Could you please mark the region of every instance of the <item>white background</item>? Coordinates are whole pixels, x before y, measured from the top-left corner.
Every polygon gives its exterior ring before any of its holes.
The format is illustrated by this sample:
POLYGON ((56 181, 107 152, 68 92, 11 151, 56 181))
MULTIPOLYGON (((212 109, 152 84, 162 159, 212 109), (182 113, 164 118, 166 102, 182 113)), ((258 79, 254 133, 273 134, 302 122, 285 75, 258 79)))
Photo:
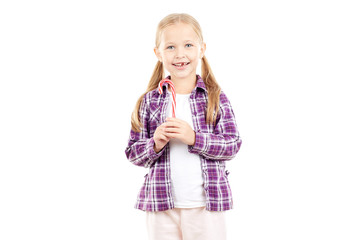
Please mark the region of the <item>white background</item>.
POLYGON ((118 1, 72 1, 1 1, 0 6, 0 207, 0 240, 19 239, 88 239, 146 239, 145 212, 134 209, 135 199, 148 170, 131 164, 124 154, 130 130, 130 118, 137 99, 145 90, 157 60, 153 51, 157 23, 169 13, 186 12, 195 17, 201 24, 207 48, 206 54, 217 80, 231 101, 243 143, 237 157, 227 164, 234 200, 234 209, 227 212, 228 239, 233 240, 360 239, 359 112, 360 48, 360 10, 355 1, 322 1, 318 0, 286 1, 118 1))

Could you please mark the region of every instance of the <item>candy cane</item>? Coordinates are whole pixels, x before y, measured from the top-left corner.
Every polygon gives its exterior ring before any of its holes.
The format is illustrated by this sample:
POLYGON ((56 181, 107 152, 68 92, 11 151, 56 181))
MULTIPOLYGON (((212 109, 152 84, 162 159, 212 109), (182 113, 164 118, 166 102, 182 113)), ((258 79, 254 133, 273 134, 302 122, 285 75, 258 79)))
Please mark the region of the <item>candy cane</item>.
POLYGON ((160 94, 164 93, 163 92, 162 86, 165 82, 169 83, 170 87, 171 87, 172 97, 172 116, 175 118, 176 101, 176 97, 175 88, 173 82, 167 78, 164 79, 159 82, 159 86, 158 89, 160 94))

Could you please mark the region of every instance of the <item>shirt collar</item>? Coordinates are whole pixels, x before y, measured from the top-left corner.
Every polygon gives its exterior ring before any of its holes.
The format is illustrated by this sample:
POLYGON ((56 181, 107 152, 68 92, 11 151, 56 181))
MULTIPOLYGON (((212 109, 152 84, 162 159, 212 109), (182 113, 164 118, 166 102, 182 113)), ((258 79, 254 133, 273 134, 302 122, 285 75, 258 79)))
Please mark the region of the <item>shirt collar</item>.
MULTIPOLYGON (((199 74, 196 74, 197 81, 196 86, 197 89, 203 89, 206 93, 207 91, 206 86, 203 80, 199 74)), ((167 85, 169 84, 165 82, 163 85, 166 86, 166 90, 167 89, 169 85, 167 85)), ((171 76, 169 75, 165 78, 170 79, 171 79, 171 76)))

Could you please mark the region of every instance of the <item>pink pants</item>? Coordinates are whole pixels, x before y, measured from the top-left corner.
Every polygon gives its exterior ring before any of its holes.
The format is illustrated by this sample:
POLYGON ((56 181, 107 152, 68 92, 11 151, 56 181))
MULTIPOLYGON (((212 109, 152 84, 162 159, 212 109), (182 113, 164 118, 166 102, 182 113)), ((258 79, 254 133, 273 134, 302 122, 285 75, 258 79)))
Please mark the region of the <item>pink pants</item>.
POLYGON ((204 207, 199 207, 197 208, 175 208, 167 211, 151 212, 146 212, 146 217, 149 240, 226 240, 225 212, 206 211, 204 207))

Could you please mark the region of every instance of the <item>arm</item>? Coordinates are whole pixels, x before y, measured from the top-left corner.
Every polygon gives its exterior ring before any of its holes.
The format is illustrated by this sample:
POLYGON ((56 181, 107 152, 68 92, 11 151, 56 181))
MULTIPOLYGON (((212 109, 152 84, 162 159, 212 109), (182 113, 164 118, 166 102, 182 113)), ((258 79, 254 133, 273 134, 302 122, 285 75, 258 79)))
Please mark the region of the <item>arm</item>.
POLYGON ((192 146, 188 146, 189 152, 198 154, 203 156, 211 160, 216 160, 220 161, 229 160, 233 159, 239 150, 241 145, 242 141, 240 137, 236 123, 235 116, 230 103, 228 99, 225 94, 221 91, 220 98, 219 111, 214 130, 214 133, 210 133, 198 132, 195 133, 195 144, 192 146))
POLYGON ((154 149, 154 138, 149 136, 148 128, 149 114, 148 109, 148 105, 146 101, 147 94, 145 94, 142 102, 139 109, 139 113, 140 119, 143 124, 143 127, 140 132, 136 132, 131 129, 127 147, 126 146, 125 152, 126 156, 129 161, 135 165, 144 167, 146 168, 151 166, 163 153, 165 148, 163 148, 160 152, 156 153, 154 149))

